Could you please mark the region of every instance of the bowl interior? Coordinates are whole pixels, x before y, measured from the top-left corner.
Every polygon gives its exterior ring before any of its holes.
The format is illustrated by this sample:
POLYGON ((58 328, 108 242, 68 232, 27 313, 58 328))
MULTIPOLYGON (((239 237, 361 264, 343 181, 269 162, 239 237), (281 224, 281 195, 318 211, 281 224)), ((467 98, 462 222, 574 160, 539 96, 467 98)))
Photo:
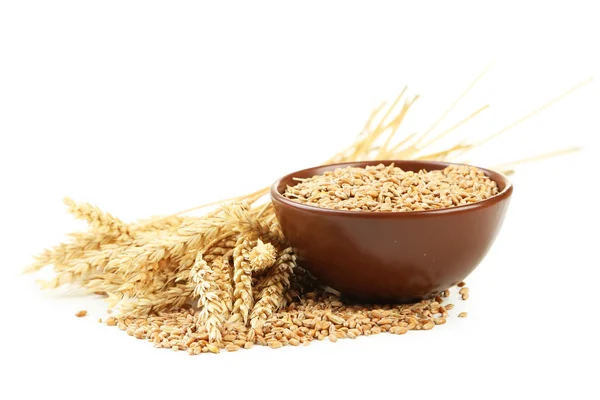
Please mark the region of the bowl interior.
POLYGON ((350 166, 363 168, 367 166, 374 166, 380 164, 388 165, 392 163, 405 171, 410 171, 417 172, 421 170, 440 170, 452 165, 469 165, 464 164, 436 161, 410 160, 375 160, 371 161, 363 161, 332 164, 325 165, 309 168, 291 173, 281 178, 274 183, 271 189, 271 195, 281 201, 295 207, 318 209, 328 212, 343 213, 367 213, 374 216, 381 215, 406 215, 415 214, 448 212, 450 210, 456 210, 481 206, 489 202, 496 202, 510 195, 512 185, 506 176, 498 172, 481 167, 477 167, 498 184, 499 193, 491 198, 478 202, 454 207, 432 210, 404 212, 384 213, 334 210, 296 202, 289 199, 283 195, 288 185, 292 186, 298 183, 294 178, 307 178, 316 175, 320 175, 327 171, 329 171, 350 166))

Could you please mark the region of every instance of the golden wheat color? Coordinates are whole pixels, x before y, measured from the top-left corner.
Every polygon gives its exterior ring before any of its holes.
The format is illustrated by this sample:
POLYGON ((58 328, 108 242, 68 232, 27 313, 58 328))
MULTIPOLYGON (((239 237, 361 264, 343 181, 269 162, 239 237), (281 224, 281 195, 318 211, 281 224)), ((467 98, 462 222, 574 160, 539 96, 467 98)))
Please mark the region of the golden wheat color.
MULTIPOLYGON (((324 339, 334 342, 341 338, 353 338, 387 332, 401 335, 410 330, 428 330, 445 323, 453 306, 447 302, 449 289, 432 299, 409 305, 346 305, 335 290, 322 285, 296 263, 296 258, 282 233, 270 202, 260 203, 268 188, 253 193, 211 204, 215 209, 201 217, 184 215, 200 206, 167 217, 156 217, 128 224, 93 206, 64 199, 70 213, 88 222, 90 231, 71 234, 71 240, 43 252, 26 271, 35 272, 47 265, 54 265, 55 277, 41 284, 45 288, 54 288, 67 284, 75 284, 106 297, 110 308, 118 308, 120 314, 105 320, 106 325, 118 327, 132 336, 152 342, 156 347, 184 350, 190 354, 219 353, 221 349, 232 351, 258 344, 278 348, 288 344, 294 346, 324 339)), ((388 108, 383 104, 373 112, 355 143, 330 159, 328 163, 375 159, 400 159, 405 158, 451 160, 496 137, 559 99, 562 95, 489 137, 468 143, 462 142, 441 151, 431 152, 430 146, 480 114, 487 105, 434 136, 434 131, 473 86, 474 82, 451 107, 423 133, 397 137, 401 123, 419 96, 406 98, 406 88, 388 108)), ((484 188, 487 197, 494 194, 493 185, 476 171, 464 170, 461 176, 475 174, 477 190, 484 188)), ((320 182, 307 181, 290 190, 290 196, 300 200, 303 187, 320 182)), ((469 296, 468 288, 462 286, 459 294, 465 301, 469 296)), ((339 198, 348 197, 344 187, 340 186, 339 198)), ((505 166, 509 171, 515 164, 509 161, 505 166)), ((386 204, 385 196, 375 202, 386 204)), ((418 204, 428 204, 426 198, 418 204)))
POLYGON ((464 165, 451 165, 441 170, 404 171, 393 164, 386 165, 380 164, 363 168, 353 167, 339 168, 305 179, 293 186, 288 186, 283 195, 295 202, 331 209, 350 211, 399 212, 432 210, 459 206, 484 200, 498 194, 497 183, 488 178, 483 171, 478 168, 464 165))

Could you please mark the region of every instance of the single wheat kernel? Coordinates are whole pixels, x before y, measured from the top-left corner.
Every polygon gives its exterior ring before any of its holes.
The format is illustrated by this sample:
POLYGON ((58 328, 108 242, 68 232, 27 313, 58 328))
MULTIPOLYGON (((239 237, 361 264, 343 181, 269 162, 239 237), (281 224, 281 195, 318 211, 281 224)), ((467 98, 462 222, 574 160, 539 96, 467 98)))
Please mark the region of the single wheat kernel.
POLYGON ((457 286, 462 288, 463 287, 467 284, 463 281, 462 281, 458 283, 457 286))
POLYGON ((465 318, 469 315, 468 314, 467 312, 462 312, 458 314, 458 317, 461 318, 465 318))
POLYGON ((79 311, 74 315, 77 317, 83 317, 87 315, 87 311, 85 310, 81 310, 79 311))
POLYGON ((397 326, 394 333, 397 334, 401 335, 407 333, 408 331, 407 327, 397 326))
POLYGON ((206 347, 208 350, 209 351, 215 354, 216 354, 220 353, 220 349, 215 345, 211 343, 210 343, 206 345, 206 347))
POLYGON ((232 344, 228 344, 230 345, 225 346, 225 350, 229 352, 234 352, 240 349, 240 347, 236 345, 232 344))

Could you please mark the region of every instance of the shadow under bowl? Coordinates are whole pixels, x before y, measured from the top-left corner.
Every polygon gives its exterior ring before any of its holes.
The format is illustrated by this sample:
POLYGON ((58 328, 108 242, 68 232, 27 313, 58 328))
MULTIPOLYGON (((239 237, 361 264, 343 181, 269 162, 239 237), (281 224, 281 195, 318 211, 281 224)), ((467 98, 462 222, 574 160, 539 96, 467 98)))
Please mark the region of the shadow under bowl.
POLYGON ((486 175, 498 184, 499 194, 480 202, 444 209, 410 212, 373 212, 333 210, 297 203, 283 196, 286 186, 298 184, 292 178, 306 178, 322 174, 326 171, 350 166, 357 167, 392 163, 406 171, 433 170, 442 169, 453 163, 425 161, 378 160, 327 165, 302 170, 286 175, 273 184, 270 192, 275 211, 283 232, 298 257, 298 263, 325 284, 341 292, 343 296, 359 301, 375 303, 408 303, 431 297, 463 280, 472 272, 485 256, 493 243, 502 224, 513 189, 507 177, 502 174, 482 168, 486 175))

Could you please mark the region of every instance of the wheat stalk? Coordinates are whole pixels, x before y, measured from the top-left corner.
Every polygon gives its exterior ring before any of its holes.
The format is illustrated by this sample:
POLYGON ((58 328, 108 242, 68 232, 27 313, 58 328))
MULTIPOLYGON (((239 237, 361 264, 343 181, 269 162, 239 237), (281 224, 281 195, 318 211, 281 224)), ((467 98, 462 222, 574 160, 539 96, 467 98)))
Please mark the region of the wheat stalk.
POLYGON ((234 268, 233 267, 234 301, 233 308, 231 317, 228 322, 233 323, 241 322, 246 324, 248 320, 249 314, 254 304, 252 288, 252 277, 250 264, 246 259, 247 254, 253 247, 250 239, 241 235, 237 241, 233 252, 234 268))
POLYGON ((259 282, 257 286, 259 292, 256 303, 251 313, 250 319, 252 328, 250 339, 255 335, 257 329, 261 329, 262 325, 284 304, 285 298, 285 292, 290 284, 290 278, 296 264, 296 258, 291 248, 286 248, 279 256, 275 264, 259 282))
POLYGON ((113 234, 124 240, 131 238, 131 233, 129 227, 117 218, 114 217, 110 214, 104 212, 98 208, 87 203, 77 203, 66 196, 63 201, 68 207, 68 211, 77 218, 85 220, 88 222, 92 230, 102 234, 113 234))
POLYGON ((221 271, 216 268, 215 262, 210 265, 203 259, 203 255, 199 251, 195 263, 190 272, 190 278, 195 285, 194 295, 199 297, 198 302, 198 306, 201 310, 198 319, 198 323, 206 327, 211 342, 221 342, 221 332, 224 322, 224 318, 227 308, 220 296, 219 297, 220 289, 217 281, 221 271))

